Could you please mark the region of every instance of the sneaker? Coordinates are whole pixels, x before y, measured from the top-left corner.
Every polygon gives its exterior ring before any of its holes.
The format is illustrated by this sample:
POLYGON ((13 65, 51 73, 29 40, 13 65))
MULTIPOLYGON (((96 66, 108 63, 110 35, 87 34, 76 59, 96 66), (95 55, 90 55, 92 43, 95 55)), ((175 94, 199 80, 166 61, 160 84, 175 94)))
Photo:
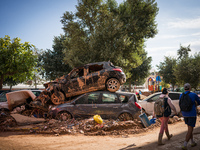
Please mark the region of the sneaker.
POLYGON ((193 142, 191 145, 191 147, 194 147, 198 144, 194 142, 193 142))
POLYGON ((182 150, 187 150, 187 147, 183 146, 182 145, 182 150))

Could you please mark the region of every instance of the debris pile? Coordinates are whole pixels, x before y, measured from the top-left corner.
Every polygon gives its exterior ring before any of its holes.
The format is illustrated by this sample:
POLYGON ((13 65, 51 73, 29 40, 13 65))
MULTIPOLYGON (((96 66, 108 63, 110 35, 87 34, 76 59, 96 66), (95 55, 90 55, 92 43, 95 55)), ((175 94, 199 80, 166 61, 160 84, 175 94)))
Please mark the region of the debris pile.
POLYGON ((9 114, 2 111, 0 113, 0 132, 8 130, 7 129, 7 128, 16 126, 17 124, 16 120, 10 115, 9 114))
MULTIPOLYGON (((34 124, 30 126, 32 127, 25 130, 30 133, 47 134, 53 134, 57 136, 63 134, 69 134, 74 135, 79 134, 88 135, 92 136, 93 135, 121 135, 126 137, 129 134, 137 134, 142 132, 146 132, 160 126, 160 122, 157 118, 156 123, 146 128, 144 128, 143 124, 139 121, 135 119, 135 120, 126 121, 110 120, 103 120, 103 123, 101 124, 96 123, 93 118, 89 118, 91 119, 78 120, 72 119, 66 121, 62 121, 53 119, 46 120, 46 122, 38 124, 34 124)), ((183 120, 176 116, 172 118, 170 118, 171 122, 175 123, 175 122, 183 120)), ((7 128, 7 130, 12 130, 17 128, 7 128)), ((16 131, 20 131, 18 127, 17 126, 18 130, 16 131)))

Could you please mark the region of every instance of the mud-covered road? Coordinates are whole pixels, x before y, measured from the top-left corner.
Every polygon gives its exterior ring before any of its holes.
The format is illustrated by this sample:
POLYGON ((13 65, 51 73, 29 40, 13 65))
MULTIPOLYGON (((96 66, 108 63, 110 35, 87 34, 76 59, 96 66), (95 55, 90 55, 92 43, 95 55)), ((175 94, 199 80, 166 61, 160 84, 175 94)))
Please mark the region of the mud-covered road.
MULTIPOLYGON (((157 146, 157 138, 159 131, 159 127, 152 128, 152 130, 148 130, 147 132, 143 132, 138 134, 111 135, 101 136, 87 136, 82 134, 68 135, 61 135, 57 136, 53 134, 30 134, 19 132, 0 132, 0 150, 47 150, 45 149, 52 150, 136 150, 134 149, 143 150, 179 150, 184 141, 187 127, 182 120, 181 122, 177 122, 173 124, 169 124, 169 128, 170 132, 174 135, 170 141, 167 140, 165 135, 164 138, 165 145, 161 146, 157 146)), ((190 147, 190 143, 188 146, 188 150, 200 150, 200 118, 198 117, 197 123, 194 132, 194 139, 199 144, 195 147, 190 147)))

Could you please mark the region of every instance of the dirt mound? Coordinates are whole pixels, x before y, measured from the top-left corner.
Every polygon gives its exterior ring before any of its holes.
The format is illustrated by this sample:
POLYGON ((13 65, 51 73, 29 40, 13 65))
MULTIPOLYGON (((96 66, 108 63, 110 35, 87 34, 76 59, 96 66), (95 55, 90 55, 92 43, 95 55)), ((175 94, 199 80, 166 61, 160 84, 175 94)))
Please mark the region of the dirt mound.
MULTIPOLYGON (((22 131, 30 133, 51 134, 53 134, 57 136, 61 134, 69 134, 74 135, 78 134, 91 135, 123 135, 125 136, 129 134, 136 134, 144 132, 146 132, 160 126, 160 121, 157 119, 155 124, 150 125, 149 127, 145 128, 141 122, 141 121, 135 119, 135 120, 126 121, 110 120, 103 120, 103 123, 101 124, 96 123, 92 118, 89 119, 79 120, 72 119, 67 121, 62 121, 53 119, 47 120, 45 122, 38 124, 34 124, 30 125, 27 127, 21 126, 11 127, 7 128, 7 130, 14 131, 22 131)), ((169 119, 169 123, 174 123, 178 121, 180 121, 183 119, 176 117, 178 116, 173 116, 175 117, 169 119)))

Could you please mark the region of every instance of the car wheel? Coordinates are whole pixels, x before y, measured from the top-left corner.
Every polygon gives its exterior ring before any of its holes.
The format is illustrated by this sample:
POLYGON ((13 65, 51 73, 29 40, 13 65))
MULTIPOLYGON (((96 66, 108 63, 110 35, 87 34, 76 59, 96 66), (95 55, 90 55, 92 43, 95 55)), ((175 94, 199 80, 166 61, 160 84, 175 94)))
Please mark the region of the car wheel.
POLYGON ((58 97, 54 92, 51 96, 51 101, 56 105, 58 105, 64 103, 65 99, 65 95, 60 91, 58 91, 58 97))
POLYGON ((120 85, 119 81, 117 79, 113 78, 112 78, 110 79, 106 82, 106 84, 107 90, 111 92, 115 92, 119 89, 120 85))
POLYGON ((61 112, 61 114, 60 112, 56 118, 57 119, 63 121, 65 121, 72 118, 71 114, 67 112, 61 112))
POLYGON ((133 118, 131 114, 127 113, 123 113, 121 114, 120 114, 118 118, 120 121, 124 121, 133 120, 133 118))

